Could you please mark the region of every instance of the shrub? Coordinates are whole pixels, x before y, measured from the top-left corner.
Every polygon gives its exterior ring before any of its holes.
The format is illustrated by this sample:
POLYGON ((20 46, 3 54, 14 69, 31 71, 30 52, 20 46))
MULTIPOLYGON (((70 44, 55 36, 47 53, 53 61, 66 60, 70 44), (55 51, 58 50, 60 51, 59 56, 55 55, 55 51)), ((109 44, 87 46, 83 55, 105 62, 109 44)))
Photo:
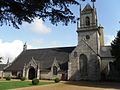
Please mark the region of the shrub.
POLYGON ((34 78, 32 81, 32 85, 38 85, 39 83, 39 79, 34 78))
POLYGON ((25 77, 21 77, 20 79, 21 81, 25 81, 27 79, 25 77))
POLYGON ((5 78, 7 79, 5 80, 11 80, 11 77, 9 76, 5 78))
POLYGON ((58 78, 56 78, 54 79, 55 83, 61 82, 60 81, 60 79, 58 78))

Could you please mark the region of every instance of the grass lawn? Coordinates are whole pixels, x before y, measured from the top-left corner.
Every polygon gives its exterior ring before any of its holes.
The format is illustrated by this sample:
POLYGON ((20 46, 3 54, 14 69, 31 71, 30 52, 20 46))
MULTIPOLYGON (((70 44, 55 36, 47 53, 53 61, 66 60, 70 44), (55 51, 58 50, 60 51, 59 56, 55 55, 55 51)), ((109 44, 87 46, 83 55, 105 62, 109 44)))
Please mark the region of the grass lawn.
MULTIPOLYGON (((23 87, 36 86, 31 84, 33 83, 30 81, 1 81, 0 84, 0 90, 5 90, 18 88, 23 87)), ((39 85, 42 85, 54 83, 52 82, 39 82, 38 86, 39 85)))

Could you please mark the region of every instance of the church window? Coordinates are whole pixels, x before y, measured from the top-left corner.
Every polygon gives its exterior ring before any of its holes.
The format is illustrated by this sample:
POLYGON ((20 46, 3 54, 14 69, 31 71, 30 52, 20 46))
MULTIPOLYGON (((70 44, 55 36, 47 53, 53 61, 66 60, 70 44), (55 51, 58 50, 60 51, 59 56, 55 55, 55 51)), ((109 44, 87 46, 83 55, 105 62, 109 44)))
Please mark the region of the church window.
POLYGON ((87 21, 85 21, 87 26, 90 26, 90 18, 87 16, 85 20, 87 21))
POLYGON ((81 54, 79 59, 80 69, 81 76, 87 76, 87 63, 88 59, 87 61, 87 56, 83 54, 81 54))
POLYGON ((55 66, 53 66, 53 75, 57 75, 57 67, 55 66))
POLYGON ((74 57, 77 57, 77 52, 75 50, 74 55, 74 57))
POLYGON ((90 39, 90 36, 88 35, 86 35, 86 39, 90 39))

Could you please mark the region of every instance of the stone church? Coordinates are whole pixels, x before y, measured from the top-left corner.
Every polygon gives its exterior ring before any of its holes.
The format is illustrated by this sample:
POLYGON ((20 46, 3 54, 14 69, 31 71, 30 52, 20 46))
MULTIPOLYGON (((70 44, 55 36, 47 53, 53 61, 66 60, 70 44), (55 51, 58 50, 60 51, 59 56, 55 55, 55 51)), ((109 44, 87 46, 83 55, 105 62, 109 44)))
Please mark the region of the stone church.
POLYGON ((92 7, 90 4, 88 4, 82 9, 80 9, 80 20, 77 26, 78 42, 77 46, 69 47, 57 47, 53 48, 35 49, 27 49, 27 45, 26 44, 23 46, 23 50, 19 56, 7 67, 4 70, 4 72, 5 76, 9 76, 8 75, 14 78, 25 77, 28 79, 38 78, 39 79, 53 79, 57 77, 61 79, 62 80, 101 80, 101 74, 103 74, 105 76, 109 75, 110 69, 109 63, 114 61, 114 57, 113 56, 112 57, 110 52, 111 48, 110 46, 104 46, 104 37, 103 28, 102 26, 98 26, 97 15, 97 13, 94 3, 92 7))

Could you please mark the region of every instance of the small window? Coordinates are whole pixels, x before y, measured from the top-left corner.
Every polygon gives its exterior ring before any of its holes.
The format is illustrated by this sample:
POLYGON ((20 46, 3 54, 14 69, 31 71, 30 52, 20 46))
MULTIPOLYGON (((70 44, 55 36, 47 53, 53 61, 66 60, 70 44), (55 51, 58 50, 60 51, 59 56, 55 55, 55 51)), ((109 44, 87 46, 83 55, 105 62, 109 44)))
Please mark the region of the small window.
POLYGON ((86 20, 86 25, 89 26, 90 26, 90 18, 87 16, 85 20, 86 20))
POLYGON ((57 67, 55 66, 53 66, 53 75, 57 75, 57 67))
POLYGON ((74 57, 77 57, 77 52, 75 50, 74 55, 74 57))

